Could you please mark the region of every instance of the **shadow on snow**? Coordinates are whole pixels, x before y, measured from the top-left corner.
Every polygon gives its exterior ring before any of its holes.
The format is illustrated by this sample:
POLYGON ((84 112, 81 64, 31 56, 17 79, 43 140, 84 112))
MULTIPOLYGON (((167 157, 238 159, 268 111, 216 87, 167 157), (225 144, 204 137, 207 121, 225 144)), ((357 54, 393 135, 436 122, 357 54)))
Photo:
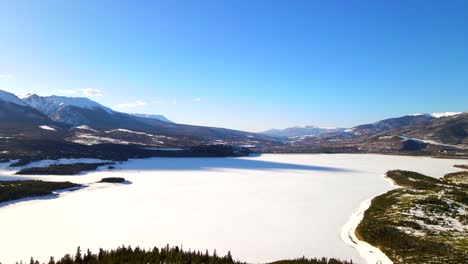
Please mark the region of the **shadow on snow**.
POLYGON ((342 168, 322 166, 306 165, 295 164, 266 161, 262 161, 253 159, 225 158, 149 158, 151 159, 136 160, 132 160, 128 162, 124 162, 122 168, 124 170, 206 170, 229 169, 261 170, 305 170, 331 172, 353 172, 353 170, 342 168))

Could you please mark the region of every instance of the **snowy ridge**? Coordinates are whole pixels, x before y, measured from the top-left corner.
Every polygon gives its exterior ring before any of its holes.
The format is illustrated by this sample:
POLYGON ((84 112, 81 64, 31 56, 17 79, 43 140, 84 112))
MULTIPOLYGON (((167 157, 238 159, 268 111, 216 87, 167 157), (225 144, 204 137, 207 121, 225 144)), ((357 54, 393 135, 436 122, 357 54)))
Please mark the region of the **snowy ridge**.
POLYGON ((47 115, 51 114, 59 109, 64 108, 68 106, 73 106, 81 108, 90 109, 94 109, 98 108, 102 109, 108 113, 113 115, 114 111, 102 105, 87 98, 81 97, 72 97, 54 96, 42 97, 35 94, 29 94, 22 98, 25 103, 47 115))
POLYGON ((435 118, 449 117, 461 114, 464 112, 441 112, 439 113, 422 113, 412 114, 408 116, 420 116, 424 115, 431 116, 435 118))
POLYGON ((1 90, 0 91, 0 100, 7 102, 12 103, 23 106, 28 106, 28 105, 15 95, 11 93, 1 90))
POLYGON ((436 118, 447 117, 449 117, 461 114, 463 112, 443 112, 441 113, 435 113, 429 114, 432 116, 436 118))

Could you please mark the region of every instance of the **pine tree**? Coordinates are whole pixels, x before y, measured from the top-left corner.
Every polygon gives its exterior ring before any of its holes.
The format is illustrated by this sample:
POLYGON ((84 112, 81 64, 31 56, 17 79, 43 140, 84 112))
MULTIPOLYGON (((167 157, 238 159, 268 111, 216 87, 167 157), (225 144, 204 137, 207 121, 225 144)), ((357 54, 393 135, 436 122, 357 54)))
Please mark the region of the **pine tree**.
POLYGON ((79 264, 83 263, 83 260, 81 252, 81 248, 79 247, 78 247, 76 252, 75 259, 75 263, 79 263, 79 264))

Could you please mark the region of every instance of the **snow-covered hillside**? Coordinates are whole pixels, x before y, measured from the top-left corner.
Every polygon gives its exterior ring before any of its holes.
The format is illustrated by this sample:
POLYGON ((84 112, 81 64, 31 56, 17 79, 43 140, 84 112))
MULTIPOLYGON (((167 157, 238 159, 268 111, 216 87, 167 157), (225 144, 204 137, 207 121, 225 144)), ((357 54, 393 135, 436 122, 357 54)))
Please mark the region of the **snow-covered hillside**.
POLYGON ((47 115, 69 106, 73 106, 81 108, 90 109, 94 109, 98 108, 102 109, 111 114, 114 112, 111 109, 104 106, 87 98, 79 97, 48 96, 46 97, 39 96, 35 94, 29 94, 22 98, 25 103, 47 115))
POLYGON ((430 115, 436 118, 447 117, 458 115, 462 113, 463 112, 443 112, 441 113, 433 113, 430 115))
POLYGON ((436 118, 449 117, 461 114, 464 112, 439 112, 437 113, 423 113, 413 114, 410 116, 430 116, 436 118))

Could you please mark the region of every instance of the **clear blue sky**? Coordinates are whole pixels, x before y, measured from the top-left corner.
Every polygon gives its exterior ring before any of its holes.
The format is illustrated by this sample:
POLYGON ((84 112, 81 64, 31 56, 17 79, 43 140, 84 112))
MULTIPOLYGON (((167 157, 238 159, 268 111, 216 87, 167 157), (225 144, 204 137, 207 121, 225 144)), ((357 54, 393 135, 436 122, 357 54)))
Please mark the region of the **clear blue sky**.
POLYGON ((325 1, 300 0, 266 1, 216 0, 178 1, 44 0, 38 1, 0 0, 0 88, 19 94, 31 92, 43 95, 57 94, 77 96, 85 94, 94 100, 121 111, 162 114, 177 122, 225 127, 253 131, 299 125, 343 126, 348 127, 389 117, 414 113, 468 110, 468 1, 391 0, 385 1, 325 1))

